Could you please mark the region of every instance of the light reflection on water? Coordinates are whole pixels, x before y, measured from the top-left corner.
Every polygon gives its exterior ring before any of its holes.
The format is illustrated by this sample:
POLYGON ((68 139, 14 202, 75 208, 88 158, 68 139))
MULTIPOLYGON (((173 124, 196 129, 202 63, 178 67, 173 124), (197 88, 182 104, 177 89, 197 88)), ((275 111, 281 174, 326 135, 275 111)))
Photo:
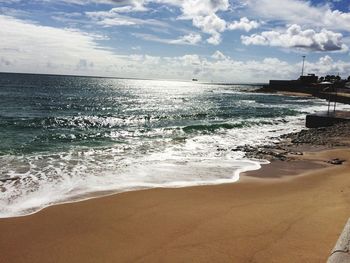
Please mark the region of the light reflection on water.
POLYGON ((0 178, 21 178, 0 183, 0 217, 28 214, 50 204, 59 202, 91 192, 102 191, 122 191, 152 187, 171 187, 226 182, 238 180, 239 171, 246 169, 256 169, 260 166, 257 161, 242 160, 243 152, 232 151, 237 145, 267 143, 271 141, 271 137, 301 129, 303 125, 303 113, 313 111, 324 107, 324 101, 294 97, 294 98, 253 93, 254 87, 235 85, 217 85, 186 82, 69 77, 11 74, 1 74, 0 85, 0 136, 2 140, 0 147, 0 178))

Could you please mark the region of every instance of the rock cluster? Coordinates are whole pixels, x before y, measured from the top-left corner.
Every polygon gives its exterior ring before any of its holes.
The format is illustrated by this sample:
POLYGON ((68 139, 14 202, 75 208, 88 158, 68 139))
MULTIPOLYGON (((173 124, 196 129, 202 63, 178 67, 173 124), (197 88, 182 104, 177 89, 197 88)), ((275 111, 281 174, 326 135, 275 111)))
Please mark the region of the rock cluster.
MULTIPOLYGON (((275 160, 286 161, 293 160, 295 156, 303 155, 303 153, 295 150, 299 145, 314 146, 324 146, 328 147, 339 146, 350 146, 350 123, 342 123, 329 127, 310 129, 299 131, 301 132, 287 134, 277 138, 278 142, 271 145, 252 146, 248 145, 240 146, 231 150, 234 151, 241 151, 245 152, 245 157, 256 159, 275 160)), ((329 162, 333 164, 340 164, 344 161, 334 159, 329 162)))
POLYGON ((338 158, 334 158, 336 159, 332 159, 327 162, 334 165, 339 165, 344 164, 342 163, 346 161, 344 160, 342 160, 338 158))
POLYGON ((349 146, 349 141, 348 141, 350 133, 350 123, 339 123, 339 124, 329 127, 318 128, 303 130, 297 133, 292 133, 285 135, 280 138, 285 139, 290 139, 293 144, 308 144, 317 145, 340 146, 349 146))
POLYGON ((281 147, 276 144, 276 145, 253 146, 247 145, 242 146, 232 149, 232 151, 242 151, 245 153, 245 157, 251 159, 255 159, 274 160, 278 160, 285 161, 290 157, 287 157, 287 155, 290 151, 281 147))

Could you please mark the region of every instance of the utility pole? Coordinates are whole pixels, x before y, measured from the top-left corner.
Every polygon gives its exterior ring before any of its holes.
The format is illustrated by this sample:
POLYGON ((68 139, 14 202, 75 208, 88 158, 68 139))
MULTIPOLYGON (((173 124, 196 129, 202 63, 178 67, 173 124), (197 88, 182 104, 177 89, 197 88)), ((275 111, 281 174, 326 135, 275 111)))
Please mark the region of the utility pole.
POLYGON ((301 76, 305 75, 304 74, 304 71, 305 59, 306 56, 304 55, 301 57, 303 58, 302 69, 301 76))

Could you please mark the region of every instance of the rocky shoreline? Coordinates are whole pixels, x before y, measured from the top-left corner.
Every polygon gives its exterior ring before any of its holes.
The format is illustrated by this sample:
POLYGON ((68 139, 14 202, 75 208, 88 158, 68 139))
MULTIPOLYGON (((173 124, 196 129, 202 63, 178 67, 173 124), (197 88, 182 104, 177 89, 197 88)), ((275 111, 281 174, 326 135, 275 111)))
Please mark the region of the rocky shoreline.
MULTIPOLYGON (((350 147, 350 140, 349 136, 350 132, 350 123, 342 123, 329 127, 306 129, 296 133, 291 133, 272 139, 277 139, 277 142, 269 145, 252 146, 248 145, 240 146, 232 149, 232 151, 241 151, 245 152, 245 157, 251 159, 262 159, 270 161, 290 161, 297 160, 297 157, 303 155, 303 151, 313 151, 330 149, 336 147, 350 147)), ((344 161, 335 159, 330 161, 331 164, 340 164, 344 161)))

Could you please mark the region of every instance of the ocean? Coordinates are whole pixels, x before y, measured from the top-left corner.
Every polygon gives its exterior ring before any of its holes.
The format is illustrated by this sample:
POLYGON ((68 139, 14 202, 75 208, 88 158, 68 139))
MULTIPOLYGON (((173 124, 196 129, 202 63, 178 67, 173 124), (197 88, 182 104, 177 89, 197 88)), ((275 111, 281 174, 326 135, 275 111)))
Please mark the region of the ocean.
POLYGON ((264 160, 251 160, 244 158, 244 152, 234 150, 237 146, 265 144, 272 143, 280 135, 301 130, 304 126, 305 114, 326 108, 326 102, 319 99, 255 93, 256 85, 227 85, 172 81, 101 78, 1 73, 0 81, 0 217, 8 217, 28 215, 53 204, 76 201, 112 193, 159 187, 177 187, 237 182, 242 171, 259 169, 264 160))

